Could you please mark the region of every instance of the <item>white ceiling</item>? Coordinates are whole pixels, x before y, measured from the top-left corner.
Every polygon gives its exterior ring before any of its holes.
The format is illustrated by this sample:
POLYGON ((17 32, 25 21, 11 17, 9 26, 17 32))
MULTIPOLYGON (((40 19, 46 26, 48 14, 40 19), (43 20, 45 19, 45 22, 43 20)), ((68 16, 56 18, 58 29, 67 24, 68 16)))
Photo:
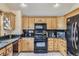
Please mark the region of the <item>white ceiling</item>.
POLYGON ((22 15, 29 16, 60 16, 65 15, 69 10, 70 12, 70 8, 71 10, 75 4, 76 3, 60 3, 60 6, 57 8, 56 8, 52 6, 56 3, 27 3, 27 7, 23 8, 22 8, 20 3, 11 3, 6 5, 11 9, 20 10, 22 11, 22 15))

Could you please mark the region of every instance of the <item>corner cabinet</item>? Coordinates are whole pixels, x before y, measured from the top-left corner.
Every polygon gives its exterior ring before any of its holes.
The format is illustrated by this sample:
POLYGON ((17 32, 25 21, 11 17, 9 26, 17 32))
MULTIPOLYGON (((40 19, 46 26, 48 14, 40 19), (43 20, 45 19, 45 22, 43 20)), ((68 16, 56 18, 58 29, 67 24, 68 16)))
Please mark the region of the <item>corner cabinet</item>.
POLYGON ((57 29, 64 30, 62 29, 66 30, 66 21, 64 17, 60 16, 61 17, 57 17, 57 29))

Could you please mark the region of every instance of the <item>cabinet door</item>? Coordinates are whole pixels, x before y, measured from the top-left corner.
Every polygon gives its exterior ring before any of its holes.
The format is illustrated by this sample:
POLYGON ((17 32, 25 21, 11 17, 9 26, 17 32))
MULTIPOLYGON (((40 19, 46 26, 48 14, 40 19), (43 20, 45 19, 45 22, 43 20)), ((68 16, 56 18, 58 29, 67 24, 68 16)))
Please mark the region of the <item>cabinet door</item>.
POLYGON ((51 28, 53 29, 57 29, 57 18, 56 17, 52 17, 51 22, 51 28))
POLYGON ((35 17, 35 23, 46 23, 45 17, 35 17))
POLYGON ((22 50, 22 39, 19 39, 18 42, 18 52, 21 52, 22 50))
POLYGON ((59 39, 54 38, 53 41, 53 49, 54 51, 58 51, 58 44, 57 40, 59 39))
POLYGON ((57 17, 57 29, 66 29, 66 19, 65 21, 64 17, 57 17))
POLYGON ((12 30, 16 29, 15 28, 15 14, 14 14, 10 12, 11 13, 5 13, 4 16, 8 18, 10 22, 11 31, 12 30))
POLYGON ((60 45, 59 50, 60 48, 60 53, 62 53, 62 55, 66 56, 67 54, 67 45, 65 44, 67 44, 65 40, 64 39, 60 39, 60 45))
POLYGON ((35 50, 34 49, 34 40, 31 38, 23 38, 22 41, 21 45, 22 43, 22 51, 27 51, 27 52, 35 50))
POLYGON ((48 50, 49 52, 53 51, 53 40, 54 39, 50 38, 48 40, 48 50))
POLYGON ((27 51, 28 47, 27 49, 27 40, 23 38, 21 44, 21 48, 22 46, 21 51, 27 51))
POLYGON ((5 48, 4 48, 0 50, 0 56, 5 56, 5 48))
POLYGON ((28 29, 28 17, 24 16, 22 18, 22 29, 28 29))
POLYGON ((34 51, 34 39, 32 38, 28 38, 31 40, 28 40, 28 51, 34 51))
MULTIPOLYGON (((0 31, 1 29, 1 25, 2 27, 1 21, 2 23, 1 18, 1 14, 0 17, 0 31)), ((0 33, 1 35, 1 30, 0 33)))
POLYGON ((30 29, 34 29, 34 22, 35 18, 34 17, 30 17, 28 18, 29 22, 29 26, 28 24, 29 28, 30 29))
POLYGON ((52 29, 52 21, 51 17, 46 17, 46 19, 47 29, 52 29))
POLYGON ((6 49, 6 56, 12 56, 13 54, 13 45, 11 44, 7 46, 6 49))
POLYGON ((10 21, 11 29, 14 30, 15 28, 15 15, 13 13, 9 13, 10 21))

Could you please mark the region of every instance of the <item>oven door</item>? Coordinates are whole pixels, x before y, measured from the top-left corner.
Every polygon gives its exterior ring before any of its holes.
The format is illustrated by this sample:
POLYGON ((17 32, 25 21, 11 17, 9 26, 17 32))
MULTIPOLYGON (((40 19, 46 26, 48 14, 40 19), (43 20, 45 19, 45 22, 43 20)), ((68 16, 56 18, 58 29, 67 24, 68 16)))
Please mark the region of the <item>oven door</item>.
POLYGON ((34 52, 37 53, 47 53, 47 42, 35 42, 35 46, 34 44, 35 48, 34 46, 34 52))

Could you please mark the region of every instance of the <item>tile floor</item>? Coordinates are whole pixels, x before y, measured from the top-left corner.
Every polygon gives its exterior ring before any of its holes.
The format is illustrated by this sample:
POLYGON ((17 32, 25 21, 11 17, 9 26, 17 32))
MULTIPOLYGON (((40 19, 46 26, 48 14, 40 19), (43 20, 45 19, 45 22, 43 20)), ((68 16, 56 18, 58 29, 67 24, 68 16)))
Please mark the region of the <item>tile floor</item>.
POLYGON ((46 53, 27 53, 23 52, 25 53, 19 53, 18 55, 16 54, 13 56, 64 56, 62 54, 58 52, 46 53))

